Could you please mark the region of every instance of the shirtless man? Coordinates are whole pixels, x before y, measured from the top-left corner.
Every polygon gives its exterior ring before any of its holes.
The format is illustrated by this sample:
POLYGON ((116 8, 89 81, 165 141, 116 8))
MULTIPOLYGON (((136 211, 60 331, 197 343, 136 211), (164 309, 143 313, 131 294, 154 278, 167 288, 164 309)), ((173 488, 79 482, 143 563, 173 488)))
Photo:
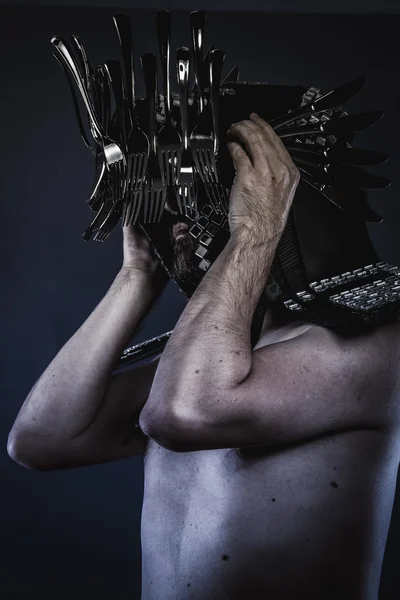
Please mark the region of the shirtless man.
MULTIPOLYGON (((142 600, 276 600, 304 598, 308 600, 377 600, 380 574, 394 496, 400 449, 398 396, 399 326, 395 323, 356 337, 342 337, 322 327, 299 321, 276 328, 272 311, 268 309, 259 341, 252 352, 250 342, 251 318, 263 288, 300 176, 280 140, 263 120, 254 115, 231 128, 236 140, 228 145, 237 171, 230 199, 230 240, 189 301, 161 357, 116 373, 117 359, 160 292, 160 269, 147 241, 132 228, 124 229, 124 264, 107 294, 74 336, 63 347, 34 386, 20 410, 9 437, 8 452, 15 461, 31 469, 46 470, 69 468, 116 460, 144 452, 145 483, 142 519, 142 600), (140 426, 132 435, 132 420, 140 415, 140 426)), ((190 269, 190 237, 173 227, 178 271, 190 269)))

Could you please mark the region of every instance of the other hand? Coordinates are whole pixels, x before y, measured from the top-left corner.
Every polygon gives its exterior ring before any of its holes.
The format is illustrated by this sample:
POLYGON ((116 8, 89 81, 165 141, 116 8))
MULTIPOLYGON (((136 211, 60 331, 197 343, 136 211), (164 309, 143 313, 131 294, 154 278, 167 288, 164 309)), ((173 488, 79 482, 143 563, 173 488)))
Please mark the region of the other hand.
POLYGON ((127 226, 123 226, 123 267, 135 269, 151 274, 153 274, 161 267, 160 262, 153 249, 151 244, 138 225, 129 225, 127 226))
POLYGON ((236 171, 236 175, 231 190, 229 212, 229 222, 231 234, 243 229, 252 230, 256 229, 273 236, 280 235, 283 231, 300 177, 298 170, 280 139, 268 123, 256 114, 252 113, 249 119, 233 124, 228 131, 228 146, 236 171))

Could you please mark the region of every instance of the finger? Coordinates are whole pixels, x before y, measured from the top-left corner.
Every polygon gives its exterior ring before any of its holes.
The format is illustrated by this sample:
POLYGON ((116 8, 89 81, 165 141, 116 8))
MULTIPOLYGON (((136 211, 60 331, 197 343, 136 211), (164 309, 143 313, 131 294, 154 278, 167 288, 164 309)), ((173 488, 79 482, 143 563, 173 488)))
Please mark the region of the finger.
POLYGON ((236 171, 243 168, 247 168, 251 167, 251 162, 248 156, 245 151, 240 144, 236 142, 230 141, 227 145, 228 149, 233 161, 234 167, 236 171))
POLYGON ((271 144, 275 147, 279 154, 282 160, 285 162, 291 161, 291 157, 279 136, 267 122, 256 113, 252 112, 250 116, 251 121, 255 123, 263 132, 268 138, 271 144))
POLYGON ((241 122, 233 124, 228 133, 229 138, 236 138, 244 147, 251 162, 254 168, 261 168, 265 166, 266 158, 269 149, 268 147, 269 143, 265 136, 258 126, 250 121, 241 121, 241 122))

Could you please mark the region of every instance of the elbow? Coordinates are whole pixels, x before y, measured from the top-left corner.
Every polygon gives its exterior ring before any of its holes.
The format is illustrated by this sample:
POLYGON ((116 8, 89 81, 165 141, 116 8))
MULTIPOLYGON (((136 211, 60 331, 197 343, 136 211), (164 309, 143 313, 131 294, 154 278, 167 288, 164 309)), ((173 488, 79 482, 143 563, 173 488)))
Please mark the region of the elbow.
POLYGON ((44 470, 41 465, 40 461, 38 461, 35 452, 28 448, 25 442, 24 442, 11 431, 8 437, 7 446, 7 451, 8 455, 13 461, 26 468, 32 470, 44 470))
POLYGON ((177 452, 181 452, 185 451, 185 444, 182 444, 183 431, 181 425, 178 425, 177 421, 169 416, 165 416, 156 418, 154 415, 150 415, 143 410, 142 411, 139 418, 139 425, 141 430, 147 437, 155 442, 160 446, 170 451, 177 452))
POLYGON ((191 419, 188 420, 188 415, 178 417, 170 414, 156 417, 154 414, 150 414, 143 409, 139 418, 139 425, 142 431, 147 437, 166 449, 173 452, 190 452, 201 448, 201 444, 198 446, 194 441, 201 436, 203 430, 198 419, 195 421, 191 419))
POLYGON ((171 449, 171 440, 168 434, 168 427, 165 419, 155 419, 153 414, 151 417, 145 410, 142 410, 139 417, 139 426, 142 432, 150 439, 154 441, 159 445, 167 449, 171 449))

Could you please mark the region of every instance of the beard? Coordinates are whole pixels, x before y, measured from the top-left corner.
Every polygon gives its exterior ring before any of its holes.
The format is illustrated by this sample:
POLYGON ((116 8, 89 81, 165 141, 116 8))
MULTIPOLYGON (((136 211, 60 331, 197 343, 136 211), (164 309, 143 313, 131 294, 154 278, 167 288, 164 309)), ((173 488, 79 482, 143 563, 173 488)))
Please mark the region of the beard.
MULTIPOLYGON (((173 233, 173 224, 170 228, 169 238, 173 252, 173 256, 171 268, 171 273, 173 277, 179 280, 187 280, 192 276, 196 269, 195 252, 194 254, 195 246, 192 236, 188 233, 187 235, 181 236, 176 239, 173 233)), ((179 221, 184 222, 181 218, 179 221)))

